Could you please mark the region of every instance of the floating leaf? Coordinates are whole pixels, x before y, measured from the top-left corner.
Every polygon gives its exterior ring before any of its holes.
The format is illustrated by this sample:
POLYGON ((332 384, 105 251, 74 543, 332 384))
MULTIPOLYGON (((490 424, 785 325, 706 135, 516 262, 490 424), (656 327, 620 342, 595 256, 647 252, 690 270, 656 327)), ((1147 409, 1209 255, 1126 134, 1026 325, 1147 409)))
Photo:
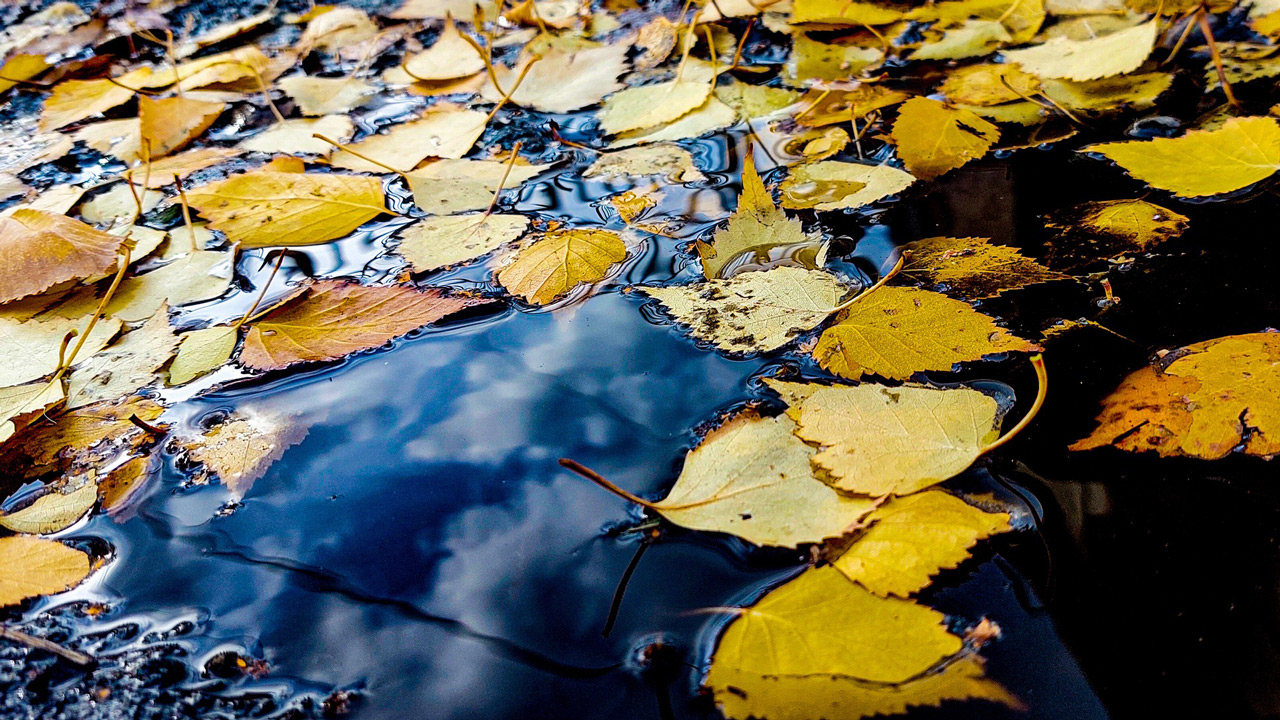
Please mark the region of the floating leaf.
MULTIPOLYGON (((24 321, 0 317, 0 386, 12 386, 45 377, 58 369, 63 339, 70 335, 78 335, 88 321, 79 318, 43 317, 24 321)), ((86 358, 104 348, 120 330, 121 324, 118 320, 104 319, 98 322, 84 342, 79 357, 86 358)))
POLYGON ((297 118, 285 120, 239 143, 238 147, 248 151, 327 156, 334 149, 330 143, 313 136, 321 135, 342 143, 353 135, 355 127, 351 119, 343 115, 327 115, 319 118, 297 118))
POLYGON ((782 195, 781 203, 784 208, 827 211, 862 207, 903 191, 916 180, 912 175, 887 165, 872 165, 835 161, 822 161, 797 165, 779 187, 782 195))
POLYGON ((935 237, 908 243, 902 248, 910 253, 902 271, 903 276, 912 278, 930 285, 934 289, 947 289, 965 298, 976 299, 991 297, 1006 291, 1070 277, 1049 269, 1024 256, 1012 247, 990 244, 987 238, 961 238, 935 237))
POLYGON ((868 295, 843 312, 838 323, 825 330, 812 354, 823 367, 840 376, 855 380, 868 373, 891 379, 905 379, 919 371, 949 371, 958 363, 978 360, 990 354, 1006 352, 1031 352, 1040 348, 997 326, 992 318, 975 310, 966 303, 938 293, 912 288, 884 287, 868 295))
POLYGON ((100 403, 59 414, 52 423, 35 423, 1 447, 0 466, 11 477, 31 478, 59 469, 72 466, 84 468, 118 456, 122 445, 133 444, 144 432, 129 420, 133 415, 148 423, 155 422, 165 408, 152 400, 134 395, 118 401, 100 403))
POLYGON ((653 144, 600 154, 596 160, 582 175, 587 178, 599 177, 607 180, 616 178, 661 175, 671 182, 682 183, 706 180, 705 176, 696 168, 692 154, 682 147, 671 144, 653 144))
POLYGON ((911 96, 907 93, 888 88, 878 84, 861 84, 851 90, 826 90, 820 91, 812 90, 802 98, 804 109, 796 114, 797 123, 804 126, 821 126, 835 124, 851 123, 875 111, 903 102, 911 96))
POLYGON ((123 238, 102 232, 66 216, 28 209, 20 209, 8 216, 0 218, 0 304, 43 291, 61 282, 100 275, 114 266, 123 238))
POLYGON ((492 160, 444 159, 424 165, 406 176, 416 204, 425 212, 444 215, 473 210, 488 209, 500 187, 506 190, 513 190, 548 169, 550 165, 530 165, 521 163, 518 158, 516 164, 492 160))
POLYGON ((622 238, 613 232, 594 228, 573 228, 551 231, 519 252, 513 262, 502 269, 497 276, 498 281, 512 293, 538 305, 546 305, 583 283, 592 283, 604 279, 613 265, 624 260, 627 254, 622 238))
POLYGON ((279 80, 276 85, 294 100, 302 114, 309 116, 336 115, 346 113, 363 104, 369 96, 375 92, 376 88, 365 81, 350 77, 341 77, 337 78, 296 75, 279 80))
POLYGON ((241 154, 239 150, 224 148, 199 148, 153 161, 145 171, 135 172, 135 181, 145 178, 146 187, 154 189, 173 184, 176 178, 184 178, 194 172, 214 165, 224 160, 241 154))
POLYGON ((39 126, 43 130, 54 130, 105 112, 132 99, 135 93, 131 88, 138 88, 150 74, 149 67, 114 79, 78 80, 66 80, 55 86, 51 95, 46 99, 39 126))
POLYGON ((0 93, 5 92, 23 81, 29 80, 41 74, 50 67, 44 55, 28 54, 18 54, 8 58, 0 69, 0 93))
POLYGON ((448 19, 434 43, 429 48, 406 59, 404 66, 407 72, 417 80, 449 80, 467 77, 485 70, 485 62, 472 45, 463 38, 452 19, 448 19))
POLYGON ((140 132, 145 151, 149 150, 150 158, 161 158, 182 148, 210 127, 227 106, 220 102, 205 102, 184 97, 177 97, 155 100, 143 95, 139 99, 140 132))
POLYGON ((1019 100, 1038 92, 1040 83, 1035 76, 1022 71, 1016 64, 978 64, 961 67, 949 74, 938 90, 954 103, 969 105, 989 106, 1019 100))
POLYGON ((231 326, 214 326, 181 334, 176 356, 169 370, 168 384, 172 386, 182 385, 222 366, 230 359, 238 340, 238 330, 231 326))
POLYGON ((1117 200, 1087 203, 1055 212, 1046 218, 1045 226, 1060 235, 1047 243, 1046 261, 1052 268, 1073 269, 1101 260, 1118 258, 1127 255, 1147 252, 1156 246, 1183 233, 1190 223, 1187 217, 1143 200, 1117 200))
POLYGON ((0 537, 0 606, 13 605, 32 597, 62 592, 77 585, 87 577, 90 571, 89 558, 85 553, 55 541, 29 537, 0 537))
POLYGON ((622 133, 609 147, 614 149, 647 143, 668 142, 696 138, 713 131, 732 126, 737 120, 736 112, 729 106, 712 96, 700 107, 687 113, 675 121, 643 130, 622 133))
POLYGON ((789 22, 793 24, 850 25, 855 26, 888 24, 902 18, 902 11, 868 2, 858 2, 851 0, 795 0, 791 17, 789 22))
POLYGON ((39 535, 54 533, 68 528, 81 518, 96 504, 98 497, 97 485, 90 483, 66 494, 56 491, 42 495, 29 505, 17 511, 0 515, 0 526, 16 533, 39 535))
POLYGON ((738 117, 747 120, 771 116, 795 104, 801 98, 800 93, 792 90, 755 85, 736 81, 726 85, 717 85, 714 89, 715 97, 735 110, 738 117))
POLYGON ((516 105, 546 112, 571 112, 596 104, 608 95, 623 88, 617 79, 626 69, 626 44, 577 50, 573 52, 551 51, 535 62, 533 57, 525 57, 514 69, 498 68, 497 75, 502 91, 495 88, 490 81, 482 90, 482 98, 495 103, 507 92, 514 91, 510 99, 516 105), (528 71, 517 88, 516 82, 527 67, 528 71))
POLYGON ((609 134, 616 134, 633 130, 640 130, 671 122, 704 105, 711 96, 715 73, 713 65, 689 58, 678 78, 656 84, 625 89, 614 94, 608 98, 599 114, 601 130, 609 134))
POLYGON ((117 515, 137 497, 149 479, 157 475, 150 456, 136 457, 113 469, 98 483, 98 489, 102 502, 102 510, 113 516, 117 515))
POLYGON ((789 85, 804 86, 813 80, 833 81, 846 79, 881 62, 885 54, 880 47, 860 47, 856 45, 837 45, 816 41, 803 34, 793 36, 792 51, 783 70, 783 78, 789 85))
POLYGON ((344 236, 385 211, 382 183, 376 178, 329 174, 313 174, 255 171, 234 176, 187 192, 188 203, 207 219, 212 227, 225 233, 230 241, 249 247, 319 244, 344 236))
POLYGON ((770 248, 809 242, 799 221, 787 217, 784 211, 775 205, 752 161, 747 160, 742 175, 742 189, 737 208, 724 228, 716 232, 710 243, 699 241, 694 245, 701 259, 704 275, 709 279, 723 278, 726 267, 739 256, 748 253, 756 255, 770 248))
POLYGON ((973 58, 987 55, 1003 45, 1012 41, 1012 37, 1001 23, 994 20, 969 19, 957 27, 948 29, 939 40, 924 44, 912 53, 911 60, 939 60, 973 58))
POLYGON ((1221 128, 1213 130, 1193 130, 1178 138, 1160 138, 1149 141, 1121 141, 1088 146, 1081 151, 1099 153, 1114 161, 1136 178, 1152 186, 1183 197, 1198 197, 1235 191, 1270 177, 1280 166, 1280 127, 1274 119, 1262 117, 1231 118, 1221 128))
POLYGON ((190 461, 201 465, 201 477, 206 480, 211 476, 220 480, 236 499, 243 498, 253 485, 286 450, 302 441, 307 434, 309 428, 294 418, 284 416, 242 411, 199 436, 180 438, 177 443, 187 454, 190 461))
POLYGON ((1106 399, 1095 431, 1071 446, 1071 450, 1087 450, 1110 445, 1133 452, 1155 451, 1164 456, 1187 456, 1205 459, 1221 459, 1235 451, 1268 458, 1280 454, 1280 406, 1275 388, 1280 387, 1280 333, 1254 333, 1219 338, 1187 346, 1169 354, 1173 361, 1145 367, 1129 375, 1106 399))
MULTIPOLYGON (((469 110, 437 110, 426 113, 421 119, 393 126, 386 132, 371 136, 350 146, 352 150, 402 172, 411 170, 427 157, 459 158, 468 153, 484 129, 487 119, 485 113, 469 110)), ((337 151, 330 162, 336 167, 365 172, 387 172, 385 168, 349 153, 337 151)))
POLYGON ((1140 67, 1152 51, 1158 32, 1157 19, 1101 37, 1084 40, 1075 40, 1059 37, 1034 47, 1003 52, 1006 61, 1018 64, 1027 73, 1046 78, 1061 78, 1078 81, 1092 80, 1128 73, 1140 67))
POLYGON ((402 240, 397 250, 416 272, 427 272, 477 259, 522 236, 529 227, 529 220, 521 215, 492 214, 488 215, 462 215, 429 217, 408 226, 401 233, 402 240))
POLYGON ((716 279, 687 286, 641 287, 640 291, 659 300, 680 324, 687 326, 695 337, 712 343, 724 350, 740 353, 773 350, 788 344, 799 335, 816 327, 830 315, 850 289, 829 273, 786 266, 782 266, 759 272, 748 272, 726 280, 716 279))
POLYGON ((68 396, 67 407, 73 409, 101 401, 115 399, 152 384, 156 378, 156 373, 174 354, 178 341, 169 322, 167 306, 162 305, 142 327, 125 334, 114 344, 75 367, 68 378, 68 396))
POLYGON ((1120 76, 1084 82, 1074 82, 1066 80, 1048 79, 1042 82, 1043 94, 1054 102, 1070 110, 1093 112, 1103 112, 1125 107, 1140 110, 1152 108, 1157 98, 1172 86, 1173 74, 1156 72, 1120 76))
POLYGON ((925 98, 917 96, 904 103, 893 126, 892 137, 900 157, 912 175, 925 180, 931 180, 974 159, 981 158, 1000 137, 999 128, 970 111, 925 98))
POLYGON ((1010 529, 1009 514, 985 512, 948 493, 937 491, 928 491, 896 498, 874 511, 867 519, 870 526, 845 552, 831 563, 838 571, 877 595, 907 597, 928 585, 933 575, 944 569, 953 568, 969 556, 969 549, 980 540, 1010 529))
POLYGON ((315 281, 289 300, 273 309, 251 326, 245 338, 239 360, 242 365, 255 370, 277 370, 299 363, 335 360, 355 352, 379 347, 398 337, 469 307, 491 302, 485 298, 450 295, 437 287, 422 291, 408 286, 366 286, 338 280, 315 281))
MULTIPOLYGON (((131 276, 122 281, 104 309, 105 315, 127 322, 143 321, 152 316, 165 304, 175 307, 218 297, 228 290, 231 280, 231 253, 208 251, 193 251, 144 274, 131 276), (224 272, 215 272, 220 266, 224 272)), ((64 301, 53 313, 66 317, 81 318, 93 313, 101 301, 93 288, 86 288, 64 301)))
POLYGON ((838 490, 865 495, 907 495, 940 483, 966 470, 998 438, 1000 419, 996 401, 983 393, 964 387, 948 389, 911 385, 889 387, 873 384, 827 386, 765 381, 772 388, 779 391, 791 407, 788 414, 796 420, 798 437, 821 447, 813 462, 830 476, 830 481, 838 490))

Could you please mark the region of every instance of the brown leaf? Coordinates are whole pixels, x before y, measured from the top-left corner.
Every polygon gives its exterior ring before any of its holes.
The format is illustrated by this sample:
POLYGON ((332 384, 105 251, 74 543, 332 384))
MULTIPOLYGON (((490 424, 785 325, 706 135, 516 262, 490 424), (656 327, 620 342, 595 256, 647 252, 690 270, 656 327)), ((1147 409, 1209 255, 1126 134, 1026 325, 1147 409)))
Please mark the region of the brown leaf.
POLYGON ((123 238, 99 231, 81 222, 68 217, 35 210, 21 209, 0 220, 0 304, 43 291, 61 282, 98 275, 113 267, 123 238))

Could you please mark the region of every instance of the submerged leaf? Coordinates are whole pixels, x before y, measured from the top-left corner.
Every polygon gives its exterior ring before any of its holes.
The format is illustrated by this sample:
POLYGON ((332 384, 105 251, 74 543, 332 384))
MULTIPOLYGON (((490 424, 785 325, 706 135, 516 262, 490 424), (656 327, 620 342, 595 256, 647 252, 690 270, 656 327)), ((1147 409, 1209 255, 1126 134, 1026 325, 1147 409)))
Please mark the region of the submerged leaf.
POLYGON ((908 243, 902 248, 910 253, 902 271, 903 276, 923 281, 935 289, 948 289, 963 297, 974 299, 988 298, 1010 290, 1070 277, 1049 269, 1024 256, 1012 247, 990 244, 986 238, 961 238, 935 237, 908 243))
POLYGON ((498 281, 513 294, 517 295, 534 304, 545 305, 583 283, 592 283, 604 279, 613 265, 624 260, 628 254, 621 237, 610 231, 593 228, 571 228, 551 231, 519 252, 512 263, 503 268, 497 275, 498 281))
POLYGON ((1102 260, 1118 258, 1130 254, 1147 252, 1163 242, 1179 236, 1187 229, 1189 222, 1187 217, 1144 200, 1116 200, 1086 203, 1055 212, 1046 218, 1045 227, 1058 233, 1059 237, 1047 242, 1046 263, 1052 267, 1062 269, 1075 269, 1102 260))
POLYGON ((442 159, 419 168, 406 176, 416 204, 425 212, 442 215, 489 208, 501 186, 505 190, 517 190, 519 186, 548 169, 550 165, 531 165, 490 160, 442 159))
POLYGON ((298 418, 242 411, 199 436, 179 438, 177 445, 188 454, 189 461, 201 465, 201 476, 205 481, 211 476, 221 481, 236 499, 243 498, 255 481, 263 476, 274 462, 282 456, 286 450, 302 441, 308 433, 308 426, 299 423, 298 418))
POLYGON ((701 181, 707 179, 695 166, 693 155, 687 150, 674 144, 654 144, 600 154, 596 160, 583 174, 584 178, 600 177, 607 180, 622 177, 661 175, 671 182, 681 183, 701 181))
POLYGON ((903 191, 917 180, 912 175, 887 165, 873 165, 836 161, 821 161, 796 166, 779 187, 782 195, 781 203, 784 208, 829 211, 862 207, 903 191))

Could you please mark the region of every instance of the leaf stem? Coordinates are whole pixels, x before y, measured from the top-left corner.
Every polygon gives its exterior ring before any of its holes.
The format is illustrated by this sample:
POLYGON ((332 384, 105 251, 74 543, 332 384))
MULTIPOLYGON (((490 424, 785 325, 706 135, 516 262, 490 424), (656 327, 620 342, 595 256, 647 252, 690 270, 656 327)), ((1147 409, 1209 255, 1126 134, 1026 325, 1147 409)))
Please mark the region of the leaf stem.
POLYGON ((618 496, 648 509, 656 509, 654 504, 612 483, 594 471, 568 458, 561 458, 558 463, 563 467, 593 482, 601 487, 618 496))
POLYGON ((1041 409, 1047 395, 1048 381, 1042 355, 1039 353, 1029 358, 1036 372, 1038 384, 1037 394, 1031 407, 1019 422, 992 443, 981 449, 980 454, 986 454, 1006 444, 1028 426, 1041 409))
POLYGON ((408 183, 409 179, 406 173, 373 158, 351 149, 347 146, 319 133, 313 133, 312 137, 327 142, 332 145, 340 151, 345 152, 398 175, 408 183))
POLYGON ((874 284, 856 295, 852 298, 837 306, 828 311, 828 315, 847 309, 864 297, 876 290, 882 287, 900 272, 906 259, 907 253, 903 253, 899 258, 897 262, 891 270, 883 276, 874 284))
POLYGON ((1241 105, 1235 97, 1228 81, 1217 43, 1214 38, 1208 19, 1208 12, 1202 4, 1197 16, 1197 21, 1211 52, 1211 57, 1228 103, 1233 107, 1239 109, 1241 105))
POLYGON ((492 201, 481 218, 481 223, 491 215, 498 202, 501 193, 518 158, 518 154, 522 144, 520 140, 513 145, 511 152, 511 156, 507 164, 502 177, 494 194, 492 201))
POLYGON ((243 316, 232 326, 233 330, 237 330, 250 320, 261 303, 274 278, 280 269, 287 253, 282 251, 278 256, 277 260, 268 278, 264 284, 259 294, 253 303, 243 316))

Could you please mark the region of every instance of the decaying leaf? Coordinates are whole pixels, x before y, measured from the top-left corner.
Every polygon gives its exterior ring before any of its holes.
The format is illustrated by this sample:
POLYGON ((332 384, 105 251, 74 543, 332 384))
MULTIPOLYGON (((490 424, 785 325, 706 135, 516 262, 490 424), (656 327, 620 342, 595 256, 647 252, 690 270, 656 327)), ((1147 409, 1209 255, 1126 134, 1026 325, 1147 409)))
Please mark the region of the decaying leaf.
POLYGON ((1273 333, 1256 333, 1219 338, 1187 346, 1169 354, 1173 362, 1152 364, 1130 374, 1106 400, 1095 431, 1071 446, 1071 450, 1086 450, 1111 445, 1130 452, 1155 451, 1164 456, 1187 456, 1205 459, 1221 459, 1235 451, 1269 458, 1280 453, 1280 406, 1275 389, 1280 383, 1280 335, 1273 333))
POLYGON ((77 585, 87 577, 90 571, 89 557, 85 553, 55 541, 22 536, 0 538, 0 606, 14 605, 29 598, 61 592, 77 585))
POLYGON ((0 304, 43 291, 61 282, 99 275, 114 266, 123 238, 103 232, 71 218, 37 210, 21 209, 5 217, 0 217, 0 304))
POLYGON ((919 371, 950 371, 956 363, 978 360, 987 355, 1004 352, 1032 352, 1040 348, 997 326, 992 318, 975 310, 966 303, 938 293, 913 288, 885 287, 867 295, 838 316, 839 322, 825 330, 812 353, 823 367, 840 376, 856 380, 868 373, 891 379, 905 379, 919 371))
POLYGON ((605 278, 613 265, 624 260, 628 254, 622 238, 615 233, 602 229, 582 227, 550 231, 518 253, 513 261, 497 274, 498 281, 513 294, 537 305, 546 305, 581 284, 596 282, 605 278))
POLYGON ((1155 187, 1183 197, 1195 197, 1227 193, 1244 188, 1269 177, 1280 168, 1280 127, 1274 119, 1263 117, 1230 118, 1221 128, 1213 130, 1193 130, 1178 138, 1159 138, 1149 141, 1129 141, 1105 143, 1085 147, 1082 152, 1096 152, 1114 161, 1136 178, 1155 187))
POLYGON ((811 91, 802 98, 804 109, 796 114, 795 119, 801 126, 821 126, 835 124, 851 123, 881 109, 893 106, 910 98, 909 94, 877 84, 860 84, 853 89, 836 91, 832 90, 811 91))
POLYGON ((53 421, 34 424, 2 446, 0 466, 10 476, 28 478, 66 467, 90 467, 103 460, 117 456, 121 448, 137 442, 143 431, 129 420, 135 415, 144 422, 154 423, 164 410, 163 406, 149 399, 131 396, 118 401, 99 403, 60 414, 53 421))
POLYGON ((1069 277, 1041 265, 1011 247, 991 244, 986 238, 961 238, 937 237, 907 243, 902 248, 910 253, 902 271, 903 276, 925 283, 934 290, 948 290, 962 297, 976 299, 991 297, 1006 291, 1069 277))
POLYGON ((782 207, 793 209, 811 209, 827 211, 862 207, 903 191, 916 181, 912 175, 887 165, 869 165, 829 160, 797 165, 780 185, 782 207))
POLYGON ((428 217, 405 228, 401 234, 401 242, 397 250, 416 272, 427 272, 477 259, 510 242, 517 240, 529 228, 529 220, 521 215, 492 214, 488 215, 460 215, 428 217))
POLYGON ((829 273, 782 265, 765 271, 744 273, 726 280, 718 279, 686 286, 642 287, 640 291, 659 300, 681 325, 687 326, 691 334, 724 350, 740 353, 774 350, 788 344, 799 335, 818 326, 831 314, 848 293, 849 288, 829 273))
POLYGON ((769 386, 780 392, 790 407, 788 414, 796 421, 798 437, 822 448, 814 457, 814 464, 826 472, 835 488, 847 492, 875 496, 888 494, 907 495, 940 483, 966 470, 999 436, 1000 415, 996 400, 969 387, 943 388, 910 385, 889 387, 874 384, 848 385, 821 385, 766 381, 769 386))
POLYGON ((877 595, 907 597, 928 585, 933 575, 944 569, 954 568, 969 555, 969 549, 981 539, 1010 529, 1009 514, 985 512, 950 494, 940 491, 928 491, 896 498, 874 511, 866 520, 871 525, 845 552, 831 563, 838 571, 877 595))
POLYGON ((299 363, 335 360, 355 352, 376 348, 396 338, 469 307, 491 302, 484 298, 449 294, 438 288, 421 290, 408 286, 366 286, 339 280, 323 280, 314 282, 252 324, 245 338, 239 361, 243 366, 258 370, 277 370, 299 363))
POLYGON ((1187 217, 1144 200, 1116 200, 1086 203, 1056 212, 1046 218, 1045 226, 1059 235, 1047 243, 1046 263, 1056 269, 1073 269, 1086 266, 1099 260, 1113 259, 1128 255, 1148 252, 1159 244, 1181 235, 1190 224, 1187 217))
POLYGON ((1078 81, 1092 80, 1131 72, 1141 66, 1153 49, 1157 35, 1157 19, 1094 39, 1076 40, 1060 37, 1031 48, 1004 51, 1007 62, 1016 63, 1028 73, 1045 78, 1061 78, 1078 81))
POLYGON ((243 410, 201 435, 180 438, 178 444, 192 462, 200 465, 200 477, 206 481, 211 477, 220 480, 237 500, 244 497, 253 485, 286 450, 302 441, 310 429, 299 418, 243 410))
POLYGON ((931 180, 974 159, 982 157, 1001 136, 998 128, 970 111, 925 98, 917 97, 906 101, 899 109, 899 115, 893 126, 892 136, 900 157, 912 175, 925 180, 931 180))
POLYGON ((738 257, 748 253, 758 254, 770 248, 809 242, 800 222, 787 217, 784 211, 775 205, 752 161, 748 160, 744 167, 742 177, 742 190, 737 208, 724 228, 717 231, 710 242, 698 241, 695 246, 702 262, 704 276, 710 279, 723 278, 725 269, 738 257))
POLYGON ((55 533, 70 527, 96 504, 98 497, 98 490, 96 484, 88 483, 75 490, 65 493, 54 491, 40 496, 34 502, 19 510, 0 515, 0 526, 16 533, 39 535, 55 533))
POLYGON ((346 235, 365 222, 386 211, 381 182, 375 178, 344 175, 256 171, 237 175, 187 191, 188 202, 207 219, 212 227, 225 233, 230 240, 246 247, 259 247, 281 245, 308 245, 326 242, 346 235))

